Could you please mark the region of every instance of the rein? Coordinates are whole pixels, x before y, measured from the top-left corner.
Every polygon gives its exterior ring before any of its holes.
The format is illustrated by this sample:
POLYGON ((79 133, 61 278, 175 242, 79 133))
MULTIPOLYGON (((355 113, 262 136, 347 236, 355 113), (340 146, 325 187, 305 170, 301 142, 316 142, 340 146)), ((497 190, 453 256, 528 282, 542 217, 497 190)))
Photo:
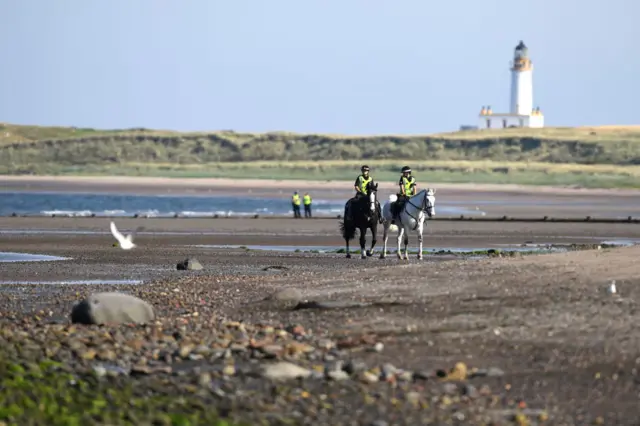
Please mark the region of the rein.
MULTIPOLYGON (((372 202, 369 194, 373 191, 369 190, 372 191, 364 197, 359 201, 360 205, 358 208, 359 212, 366 217, 367 222, 370 222, 374 215, 378 214, 377 206, 380 205, 376 195, 375 202, 372 202), (372 204, 374 207, 373 213, 369 208, 372 204), (367 207, 364 206, 366 203, 367 207)), ((380 214, 376 222, 380 222, 381 218, 380 214)))
MULTIPOLYGON (((421 206, 416 205, 411 202, 409 197, 406 201, 406 202, 404 206, 403 211, 405 213, 414 220, 416 224, 415 225, 412 229, 412 230, 416 230, 418 226, 419 222, 417 218, 411 215, 407 210, 407 206, 406 204, 409 204, 423 213, 426 213, 428 204, 427 201, 428 199, 427 194, 429 193, 425 193, 421 206)), ((400 215, 398 215, 398 218, 402 224, 402 221, 400 215)))

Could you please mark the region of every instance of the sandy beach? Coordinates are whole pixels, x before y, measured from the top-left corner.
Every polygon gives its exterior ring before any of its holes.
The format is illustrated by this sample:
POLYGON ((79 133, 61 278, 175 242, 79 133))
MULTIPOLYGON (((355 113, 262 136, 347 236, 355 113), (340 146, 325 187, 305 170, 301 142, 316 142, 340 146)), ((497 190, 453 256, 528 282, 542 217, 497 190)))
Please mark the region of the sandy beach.
MULTIPOLYGON (((531 424, 636 424, 640 341, 634 331, 640 318, 636 306, 640 296, 639 247, 609 248, 608 244, 629 244, 640 241, 640 224, 427 221, 424 260, 399 261, 395 256, 396 234, 389 235, 387 259, 378 258, 383 243, 380 229, 374 257, 345 259, 338 218, 308 220, 253 218, 115 218, 124 233, 143 226, 134 241, 139 245, 129 252, 113 246, 108 217, 1 217, 0 222, 0 260, 28 255, 58 256, 57 260, 0 262, 0 344, 13 371, 22 371, 14 364, 56 362, 99 395, 118 395, 153 410, 162 424, 169 400, 173 411, 198 416, 205 425, 218 416, 258 424, 402 424, 508 424, 525 419, 531 424), (70 325, 70 312, 76 302, 99 290, 131 294, 151 304, 158 318, 151 325, 70 325), (179 271, 176 264, 188 258, 200 261, 203 270, 179 271), (613 296, 604 290, 615 279, 619 292, 613 296), (294 371, 307 378, 273 378, 294 371)), ((493 214, 540 216, 616 215, 633 208, 639 199, 615 192, 512 188, 509 193, 492 187, 453 186, 438 193, 438 200, 476 203, 493 214)), ((3 179, 3 190, 124 192, 223 194, 287 194, 297 183, 206 180, 70 179, 3 179)), ((82 417, 82 422, 119 423, 107 414, 140 415, 134 406, 103 396, 110 410, 82 417)), ((351 193, 334 183, 311 182, 327 196, 344 197, 351 193)), ((65 386, 59 397, 74 401, 84 396, 65 386)), ((416 249, 416 237, 411 235, 409 249, 416 249)))
MULTIPOLYGON (((345 259, 344 254, 205 247, 209 245, 297 245, 303 249, 318 245, 342 246, 335 220, 237 219, 204 220, 126 219, 117 221, 122 230, 146 226, 135 241, 140 246, 129 252, 113 247, 106 218, 0 218, 0 251, 50 255, 68 258, 59 261, 1 263, 0 305, 3 347, 34 348, 34 352, 21 352, 27 359, 60 361, 81 380, 94 372, 108 371, 117 386, 131 386, 146 397, 188 395, 202 413, 221 412, 230 419, 279 424, 307 421, 316 424, 367 424, 383 420, 389 424, 459 423, 470 424, 510 424, 518 415, 534 424, 634 424, 637 418, 637 361, 640 356, 640 342, 634 329, 640 319, 636 305, 640 297, 639 247, 494 257, 449 254, 429 255, 423 260, 398 261, 395 256, 345 259), (75 302, 95 291, 116 291, 132 294, 152 303, 158 317, 155 326, 69 326, 69 312, 75 302), (306 379, 276 381, 279 396, 274 396, 274 380, 253 372, 280 362, 310 372, 306 379), (198 271, 177 271, 176 263, 188 257, 198 259, 205 267, 198 271), (612 296, 603 291, 614 278, 620 293, 612 296), (74 284, 65 280, 94 280, 94 284, 74 284), (99 285, 100 280, 116 280, 113 284, 99 285)), ((430 224, 425 234, 426 247, 503 247, 542 243, 595 245, 609 239, 640 238, 640 226, 619 224, 469 223, 439 222, 430 224)))

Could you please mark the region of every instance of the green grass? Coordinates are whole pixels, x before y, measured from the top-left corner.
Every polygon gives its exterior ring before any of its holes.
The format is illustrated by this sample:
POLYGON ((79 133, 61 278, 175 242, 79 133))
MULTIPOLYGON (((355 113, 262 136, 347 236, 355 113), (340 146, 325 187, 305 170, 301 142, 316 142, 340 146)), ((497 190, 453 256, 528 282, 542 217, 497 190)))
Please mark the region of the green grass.
POLYGON ((218 177, 241 178, 352 180, 358 172, 359 165, 366 162, 374 168, 374 174, 378 180, 397 179, 399 167, 410 164, 422 182, 457 182, 573 185, 587 187, 640 187, 640 126, 625 126, 573 128, 517 129, 459 132, 430 135, 390 135, 368 136, 318 135, 278 132, 259 134, 228 131, 183 133, 170 131, 137 129, 121 130, 104 130, 0 124, 0 174, 161 176, 166 177, 218 177))
MULTIPOLYGON (((440 161, 383 160, 366 162, 372 167, 372 172, 377 181, 394 181, 398 179, 399 170, 403 164, 410 164, 421 185, 446 182, 463 183, 467 182, 500 184, 501 183, 535 185, 573 185, 588 188, 640 188, 640 166, 586 165, 541 163, 440 161)), ((180 178, 204 178, 209 177, 242 179, 317 180, 332 181, 353 180, 358 172, 361 162, 355 161, 325 162, 246 162, 185 165, 131 163, 108 166, 74 166, 60 167, 42 166, 42 174, 58 175, 171 177, 180 178)))
POLYGON ((51 361, 44 361, 19 364, 0 357, 0 424, 15 425, 81 426, 94 424, 131 425, 148 424, 186 426, 200 424, 216 426, 232 426, 229 422, 219 419, 214 408, 210 405, 205 405, 195 397, 191 398, 148 393, 136 392, 135 380, 130 379, 128 383, 117 383, 110 379, 99 379, 93 375, 77 376, 61 369, 61 364, 51 361))

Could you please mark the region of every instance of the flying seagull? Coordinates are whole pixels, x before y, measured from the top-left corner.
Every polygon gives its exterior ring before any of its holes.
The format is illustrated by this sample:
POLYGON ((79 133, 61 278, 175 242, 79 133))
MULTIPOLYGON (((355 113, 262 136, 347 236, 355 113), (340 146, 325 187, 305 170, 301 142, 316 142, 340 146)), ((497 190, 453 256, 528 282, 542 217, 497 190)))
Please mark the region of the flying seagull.
POLYGON ((114 222, 112 220, 110 224, 110 229, 112 234, 116 239, 118 241, 118 245, 124 250, 128 250, 136 246, 133 242, 134 234, 145 228, 140 227, 130 234, 126 236, 119 232, 114 222))

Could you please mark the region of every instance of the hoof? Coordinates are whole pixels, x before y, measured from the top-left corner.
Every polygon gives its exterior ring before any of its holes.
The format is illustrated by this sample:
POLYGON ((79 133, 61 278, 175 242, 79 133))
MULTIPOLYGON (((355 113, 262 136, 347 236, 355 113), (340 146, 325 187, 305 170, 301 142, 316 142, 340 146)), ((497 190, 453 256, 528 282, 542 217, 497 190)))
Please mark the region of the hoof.
POLYGON ((418 254, 417 257, 420 261, 421 260, 423 259, 423 255, 422 254, 418 254))
POLYGON ((351 258, 351 254, 346 254, 346 258, 351 258))
POLYGON ((373 252, 369 250, 366 252, 366 256, 369 257, 371 257, 373 254, 373 252))
POLYGON ((367 259, 368 258, 364 253, 361 255, 361 259, 367 259))
POLYGON ((384 254, 380 254, 379 258, 381 259, 385 259, 386 257, 386 255, 384 254))

